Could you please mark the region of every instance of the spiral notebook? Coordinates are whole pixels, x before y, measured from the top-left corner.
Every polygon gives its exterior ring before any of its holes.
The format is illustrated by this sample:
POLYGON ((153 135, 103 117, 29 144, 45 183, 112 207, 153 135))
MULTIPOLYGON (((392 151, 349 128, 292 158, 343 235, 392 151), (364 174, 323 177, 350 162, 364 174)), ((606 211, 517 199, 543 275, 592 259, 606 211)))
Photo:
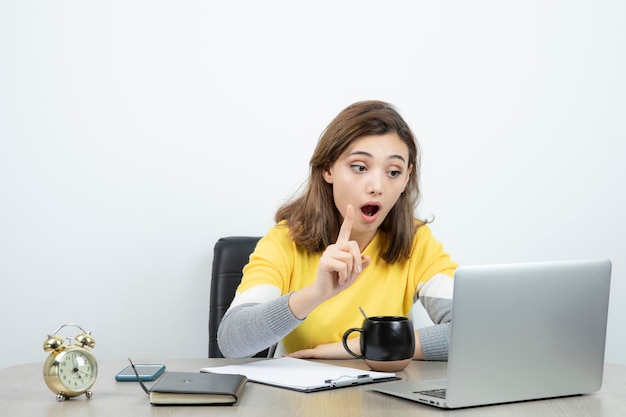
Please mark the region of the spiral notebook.
POLYGON ((284 357, 276 359, 262 360, 241 364, 202 368, 199 370, 203 372, 237 374, 245 375, 249 381, 302 392, 311 392, 396 380, 401 379, 393 373, 364 370, 295 358, 284 357))

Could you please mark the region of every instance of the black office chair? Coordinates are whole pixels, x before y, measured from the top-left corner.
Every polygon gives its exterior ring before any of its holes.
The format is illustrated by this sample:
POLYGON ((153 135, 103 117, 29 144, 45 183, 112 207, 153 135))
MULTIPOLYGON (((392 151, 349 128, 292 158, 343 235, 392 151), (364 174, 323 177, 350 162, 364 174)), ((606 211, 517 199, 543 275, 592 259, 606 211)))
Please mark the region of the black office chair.
MULTIPOLYGON (((221 238, 215 243, 212 270, 208 328, 209 332, 208 358, 220 358, 224 357, 218 346, 217 339, 217 330, 222 319, 233 299, 237 288, 242 278, 242 269, 248 263, 250 255, 256 247, 259 237, 237 236, 221 238)), ((257 357, 267 357, 269 349, 253 355, 257 357)))

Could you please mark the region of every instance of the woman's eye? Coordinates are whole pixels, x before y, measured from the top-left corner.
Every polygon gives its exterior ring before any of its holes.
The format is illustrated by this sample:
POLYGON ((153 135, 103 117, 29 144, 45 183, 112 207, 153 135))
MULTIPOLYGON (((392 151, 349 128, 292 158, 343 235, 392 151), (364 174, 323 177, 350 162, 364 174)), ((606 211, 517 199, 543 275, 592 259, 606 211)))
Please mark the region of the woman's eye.
POLYGON ((400 175, 401 173, 401 171, 397 170, 391 170, 393 171, 389 171, 389 176, 392 177, 396 177, 400 175))
POLYGON ((351 167, 354 170, 358 172, 362 172, 366 171, 366 167, 364 165, 356 164, 352 164, 351 167))

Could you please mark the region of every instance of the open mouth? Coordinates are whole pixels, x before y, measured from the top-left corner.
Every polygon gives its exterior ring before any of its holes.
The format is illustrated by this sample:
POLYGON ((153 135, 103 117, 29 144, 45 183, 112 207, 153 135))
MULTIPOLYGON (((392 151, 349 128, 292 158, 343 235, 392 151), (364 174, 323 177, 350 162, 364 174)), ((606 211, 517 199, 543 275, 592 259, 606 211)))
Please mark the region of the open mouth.
POLYGON ((380 210, 379 206, 373 205, 366 205, 362 207, 361 206, 361 210, 364 215, 368 217, 373 217, 380 210))

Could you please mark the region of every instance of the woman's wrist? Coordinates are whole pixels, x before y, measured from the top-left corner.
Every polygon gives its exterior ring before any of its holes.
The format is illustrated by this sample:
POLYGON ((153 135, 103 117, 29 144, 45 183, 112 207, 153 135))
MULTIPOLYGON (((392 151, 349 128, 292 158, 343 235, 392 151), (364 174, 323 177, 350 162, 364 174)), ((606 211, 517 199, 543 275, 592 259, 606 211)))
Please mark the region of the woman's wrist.
POLYGON ((300 320, 304 320, 316 307, 322 303, 325 299, 318 294, 312 286, 310 286, 293 292, 290 296, 288 302, 289 307, 293 315, 300 320))
POLYGON ((414 331, 415 335, 415 349, 413 359, 416 360, 424 360, 424 356, 420 341, 418 329, 414 331))

